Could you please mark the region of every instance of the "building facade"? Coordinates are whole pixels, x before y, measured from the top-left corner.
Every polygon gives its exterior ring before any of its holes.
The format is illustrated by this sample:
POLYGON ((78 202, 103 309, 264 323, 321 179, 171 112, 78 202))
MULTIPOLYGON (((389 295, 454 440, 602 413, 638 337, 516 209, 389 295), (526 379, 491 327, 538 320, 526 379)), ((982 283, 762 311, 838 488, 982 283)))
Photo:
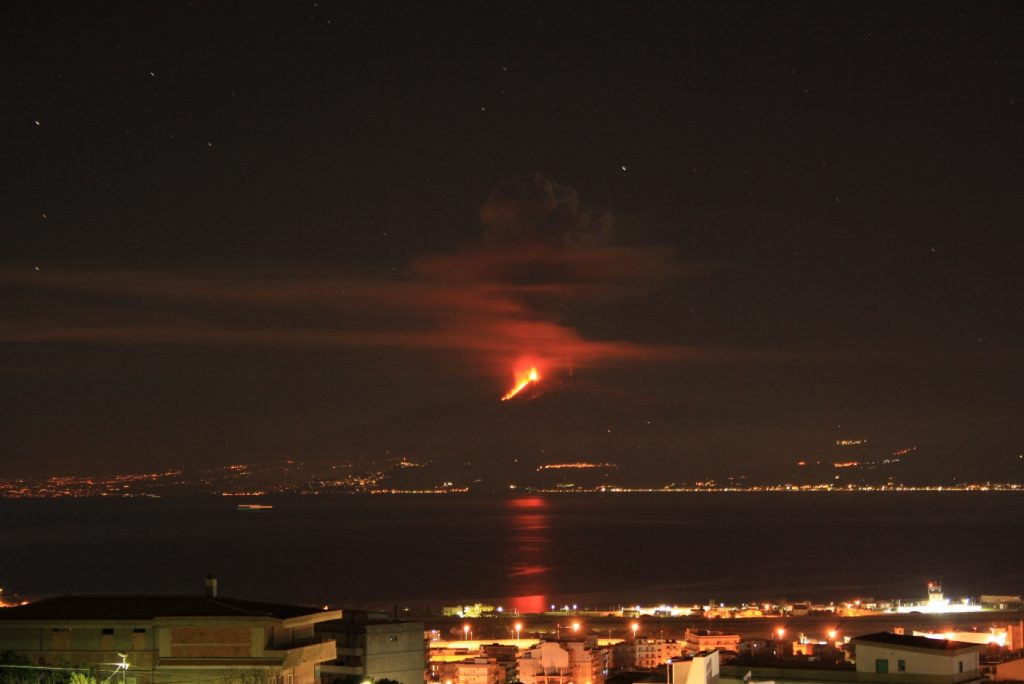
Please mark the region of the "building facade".
POLYGON ((483 656, 466 659, 455 664, 455 671, 454 684, 505 684, 505 669, 498 662, 496 658, 483 656))
POLYGON ((981 671, 988 679, 996 681, 1024 681, 1024 658, 1012 658, 995 662, 982 663, 981 667, 981 671))
POLYGON ((980 666, 980 654, 983 649, 982 645, 883 632, 859 637, 852 640, 855 650, 856 672, 864 673, 926 676, 938 684, 954 684, 981 679, 980 666))
POLYGON ((335 657, 335 644, 315 635, 315 624, 341 616, 340 612, 216 597, 215 590, 209 596, 69 596, 53 598, 0 611, 0 651, 11 651, 40 666, 67 666, 87 668, 102 680, 119 671, 127 684, 190 684, 207 681, 222 684, 317 684, 319 665, 335 657))
POLYGON ((374 680, 389 679, 405 684, 423 684, 426 665, 426 647, 423 624, 419 622, 403 622, 372 618, 364 612, 346 611, 343 619, 318 623, 316 630, 320 637, 333 640, 336 645, 336 652, 328 663, 323 664, 320 669, 321 684, 328 684, 351 677, 374 680))
POLYGON ((483 655, 494 658, 503 669, 505 673, 505 680, 507 684, 514 684, 519 681, 517 664, 518 650, 517 646, 510 644, 485 644, 480 647, 483 655))
POLYGON ((571 640, 567 641, 543 641, 524 651, 517 661, 519 680, 522 684, 604 684, 607 668, 607 652, 583 640, 571 640))
POLYGON ((683 655, 683 644, 674 640, 637 638, 623 641, 614 645, 611 652, 611 667, 618 668, 652 669, 662 666, 671 659, 683 655))
POLYGON ((684 634, 685 645, 687 650, 697 652, 716 650, 735 653, 739 651, 740 635, 710 630, 697 630, 687 629, 684 634))
POLYGON ((677 657, 670 660, 667 666, 667 684, 719 684, 720 678, 720 664, 718 651, 699 653, 693 656, 677 657))

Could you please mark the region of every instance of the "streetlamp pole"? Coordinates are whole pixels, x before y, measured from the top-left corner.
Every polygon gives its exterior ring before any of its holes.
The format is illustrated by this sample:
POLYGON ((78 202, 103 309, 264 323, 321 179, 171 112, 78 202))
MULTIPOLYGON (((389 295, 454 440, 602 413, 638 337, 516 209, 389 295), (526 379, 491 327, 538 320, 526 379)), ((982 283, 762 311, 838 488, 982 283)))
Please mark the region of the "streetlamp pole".
POLYGON ((126 653, 120 653, 118 654, 121 658, 121 663, 119 664, 119 668, 121 671, 121 684, 126 684, 126 673, 129 666, 126 653))

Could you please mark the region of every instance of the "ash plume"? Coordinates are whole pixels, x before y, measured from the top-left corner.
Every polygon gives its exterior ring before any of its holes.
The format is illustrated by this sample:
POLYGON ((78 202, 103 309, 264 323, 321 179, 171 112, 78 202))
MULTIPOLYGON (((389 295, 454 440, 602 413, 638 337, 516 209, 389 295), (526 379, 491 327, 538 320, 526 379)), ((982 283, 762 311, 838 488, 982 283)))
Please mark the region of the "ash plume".
POLYGON ((614 245, 611 215, 585 210, 575 191, 536 173, 499 184, 479 210, 483 228, 480 238, 451 252, 426 254, 414 259, 406 272, 388 278, 352 278, 330 273, 245 273, 217 270, 142 271, 105 268, 0 268, 0 286, 22 292, 34 306, 8 311, 0 321, 0 340, 106 344, 175 344, 205 346, 330 347, 394 348, 433 352, 453 352, 505 377, 514 360, 529 353, 562 367, 676 358, 691 352, 683 347, 650 345, 623 339, 587 339, 571 322, 574 307, 581 302, 605 302, 637 295, 650 286, 684 275, 687 270, 672 250, 656 246, 614 245))

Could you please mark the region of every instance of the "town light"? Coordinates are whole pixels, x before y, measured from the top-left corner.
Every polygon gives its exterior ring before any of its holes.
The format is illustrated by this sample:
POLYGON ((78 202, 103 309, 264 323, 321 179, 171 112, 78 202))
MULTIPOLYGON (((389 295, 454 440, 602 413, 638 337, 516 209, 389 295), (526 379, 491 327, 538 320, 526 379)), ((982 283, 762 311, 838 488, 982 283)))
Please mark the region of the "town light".
POLYGON ((780 640, 784 637, 786 629, 780 627, 776 629, 776 633, 778 637, 780 640))
POLYGON ((634 641, 636 638, 639 627, 639 623, 635 622, 631 623, 631 628, 633 635, 634 641))
POLYGON ((578 621, 574 621, 572 624, 572 629, 574 633, 578 633, 580 629, 581 625, 578 621))
POLYGON ((463 627, 464 635, 464 640, 468 641, 470 630, 470 626, 466 623, 463 627))
POLYGON ((515 622, 514 627, 516 635, 516 639, 519 640, 520 638, 521 631, 523 626, 521 622, 515 622))
POLYGON ((830 630, 829 629, 828 635, 830 640, 835 641, 838 635, 838 631, 834 629, 830 630))

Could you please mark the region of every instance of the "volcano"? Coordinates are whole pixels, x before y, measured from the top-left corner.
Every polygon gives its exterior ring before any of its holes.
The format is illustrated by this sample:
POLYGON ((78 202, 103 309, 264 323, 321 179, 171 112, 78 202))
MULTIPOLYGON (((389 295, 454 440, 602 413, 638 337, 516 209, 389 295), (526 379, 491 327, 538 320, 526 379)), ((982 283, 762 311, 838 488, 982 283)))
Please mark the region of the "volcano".
POLYGON ((509 484, 547 486, 570 482, 577 485, 618 484, 661 484, 687 476, 689 480, 707 477, 706 466, 716 465, 713 444, 729 431, 709 437, 707 426, 733 424, 734 415, 664 399, 657 399, 570 376, 548 376, 528 383, 503 401, 492 397, 432 405, 384 420, 351 426, 304 441, 291 450, 303 461, 317 469, 344 462, 367 471, 403 459, 426 467, 401 469, 401 486, 433 486, 441 482, 506 489, 509 484), (570 469, 542 468, 563 463, 607 464, 606 468, 570 469))

